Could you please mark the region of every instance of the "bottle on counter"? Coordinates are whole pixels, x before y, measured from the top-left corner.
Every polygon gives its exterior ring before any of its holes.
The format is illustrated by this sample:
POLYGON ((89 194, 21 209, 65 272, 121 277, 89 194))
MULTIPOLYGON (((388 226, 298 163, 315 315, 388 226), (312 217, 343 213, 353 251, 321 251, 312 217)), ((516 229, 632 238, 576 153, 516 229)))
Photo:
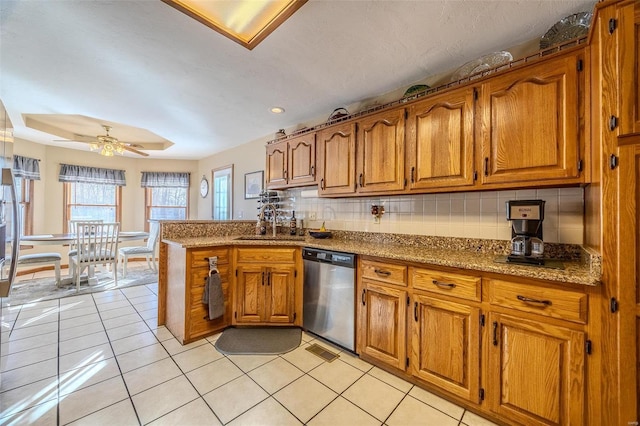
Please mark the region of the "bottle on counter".
POLYGON ((292 216, 290 222, 290 235, 296 235, 297 231, 297 222, 295 216, 295 211, 292 211, 292 216))

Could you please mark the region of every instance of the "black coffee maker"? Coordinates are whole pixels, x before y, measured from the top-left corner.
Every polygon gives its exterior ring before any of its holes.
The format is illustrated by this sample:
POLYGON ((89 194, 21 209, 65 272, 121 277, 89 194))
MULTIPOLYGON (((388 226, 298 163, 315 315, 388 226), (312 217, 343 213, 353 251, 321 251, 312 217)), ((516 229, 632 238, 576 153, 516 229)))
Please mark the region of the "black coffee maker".
POLYGON ((544 261, 543 257, 544 251, 542 224, 544 217, 544 200, 514 200, 506 202, 506 219, 511 221, 512 227, 511 252, 507 257, 508 262, 543 265, 544 261))

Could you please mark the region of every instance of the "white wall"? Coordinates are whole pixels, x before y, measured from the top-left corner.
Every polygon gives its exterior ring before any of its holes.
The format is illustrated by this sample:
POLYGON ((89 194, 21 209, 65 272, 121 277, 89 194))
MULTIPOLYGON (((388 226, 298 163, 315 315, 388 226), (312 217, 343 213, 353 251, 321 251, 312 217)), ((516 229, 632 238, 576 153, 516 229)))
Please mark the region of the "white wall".
MULTIPOLYGON (((244 200, 244 174, 265 170, 265 147, 269 137, 244 144, 237 147, 200 160, 198 166, 197 180, 192 178, 192 184, 199 183, 204 174, 212 187, 212 170, 233 164, 234 168, 233 184, 233 219, 253 220, 257 218, 257 204, 255 199, 244 200)), ((212 196, 213 188, 211 187, 208 195, 204 198, 198 196, 198 220, 212 220, 212 196)))
POLYGON ((189 218, 194 219, 198 217, 198 209, 199 187, 198 162, 186 160, 161 160, 123 156, 105 157, 93 152, 70 149, 44 145, 17 139, 14 148, 14 154, 40 159, 41 180, 34 183, 34 234, 58 233, 63 231, 63 184, 57 180, 61 163, 124 170, 127 184, 122 189, 122 212, 121 229, 127 231, 140 230, 144 229, 144 190, 140 187, 141 171, 191 172, 190 207, 189 218))

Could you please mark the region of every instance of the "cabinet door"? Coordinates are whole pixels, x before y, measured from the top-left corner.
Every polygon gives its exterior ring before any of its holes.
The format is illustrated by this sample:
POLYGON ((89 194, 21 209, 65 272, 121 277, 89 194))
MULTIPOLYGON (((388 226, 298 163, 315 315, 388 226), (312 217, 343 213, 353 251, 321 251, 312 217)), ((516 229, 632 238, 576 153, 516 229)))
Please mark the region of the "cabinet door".
POLYGON ((362 334, 360 351, 389 365, 402 370, 406 369, 406 311, 407 295, 406 291, 379 285, 363 279, 364 287, 361 302, 359 327, 362 334))
POLYGON ((293 139, 288 142, 288 167, 287 178, 289 186, 307 185, 315 183, 316 159, 315 132, 307 135, 301 136, 293 139))
POLYGON ((267 146, 266 151, 266 174, 265 178, 266 186, 270 188, 287 186, 287 165, 288 145, 286 141, 281 142, 275 143, 267 146))
POLYGON ((516 70, 483 82, 479 105, 481 112, 481 124, 480 128, 483 165, 482 184, 530 182, 538 184, 542 182, 577 183, 581 181, 579 176, 580 142, 583 135, 583 101, 584 73, 577 71, 583 54, 575 53, 516 70))
POLYGON ((350 194, 355 192, 356 137, 355 124, 351 122, 330 127, 319 132, 317 136, 317 144, 318 184, 318 191, 320 195, 350 194))
MULTIPOLYGON (((612 58, 619 58, 620 63, 617 75, 619 80, 620 106, 620 122, 622 134, 640 133, 640 15, 640 5, 636 2, 627 2, 621 7, 617 14, 618 29, 612 34, 617 38, 618 50, 604 53, 612 55, 612 58)), ((608 22, 603 22, 606 27, 606 36, 609 36, 608 22)))
POLYGON ((412 329, 411 336, 411 370, 412 374, 445 390, 473 402, 479 402, 480 356, 480 329, 479 325, 480 309, 419 294, 414 294, 412 329))
POLYGON ((584 425, 585 397, 585 370, 584 333, 538 321, 529 321, 505 314, 491 313, 489 319, 490 333, 488 368, 488 387, 486 395, 490 402, 490 409, 518 423, 530 425, 584 425))
POLYGON ((294 323, 294 305, 295 283, 294 279, 295 275, 295 268, 292 266, 280 266, 278 267, 271 267, 267 269, 267 290, 266 292, 265 321, 273 323, 294 323))
POLYGON ((356 169, 358 189, 358 193, 368 193, 384 191, 398 191, 403 190, 405 185, 404 158, 405 110, 403 108, 385 112, 358 120, 357 143, 357 164, 356 169))
POLYGON ((409 109, 407 124, 407 153, 410 189, 424 189, 450 187, 469 186, 474 185, 474 88, 460 90, 436 96, 412 105, 409 109))
POLYGON ((265 285, 267 276, 265 269, 260 266, 237 266, 236 297, 236 323, 245 323, 262 322, 264 317, 265 285))

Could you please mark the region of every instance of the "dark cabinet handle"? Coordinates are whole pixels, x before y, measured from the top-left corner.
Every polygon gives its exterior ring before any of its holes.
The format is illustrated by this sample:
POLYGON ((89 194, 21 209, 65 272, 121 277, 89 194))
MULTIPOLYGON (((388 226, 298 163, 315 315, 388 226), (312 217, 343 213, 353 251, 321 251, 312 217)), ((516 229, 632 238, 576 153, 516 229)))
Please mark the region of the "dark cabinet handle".
POLYGON ((366 295, 366 289, 363 289, 361 299, 363 307, 364 306, 366 305, 365 301, 366 295))
POLYGON ((415 181, 414 177, 415 171, 415 167, 413 167, 411 168, 410 177, 411 183, 414 183, 415 181))
POLYGON ((271 282, 271 272, 268 272, 267 275, 267 285, 270 286, 271 282))
POLYGON ((618 119, 615 115, 611 115, 609 121, 609 127, 610 131, 614 131, 618 126, 618 119))
POLYGON ((264 287, 265 281, 265 272, 262 272, 262 284, 264 287))
POLYGON ((314 177, 315 177, 315 166, 312 165, 310 170, 311 172, 311 176, 314 177))
POLYGON ((362 172, 359 176, 359 186, 362 187, 364 186, 364 180, 362 172))
POLYGON ((549 300, 544 300, 534 299, 519 295, 517 295, 517 299, 523 302, 528 303, 540 304, 545 306, 549 306, 553 303, 549 300))
POLYGON ((498 339, 497 334, 498 328, 498 324, 495 320, 492 325, 493 329, 493 344, 494 346, 498 346, 498 339))
POLYGON ((418 302, 414 302, 414 318, 417 323, 418 320, 418 302))
POLYGON ((325 188, 325 181, 323 177, 320 182, 320 187, 323 191, 325 188))
POLYGON ((377 269, 374 269, 374 272, 379 275, 390 276, 391 274, 391 272, 377 269))
POLYGON ((452 283, 447 283, 441 282, 437 280, 433 280, 432 283, 437 286, 443 288, 448 289, 452 289, 456 287, 456 284, 452 283))
POLYGON ((487 157, 485 157, 484 162, 484 176, 489 176, 489 158, 487 157))

